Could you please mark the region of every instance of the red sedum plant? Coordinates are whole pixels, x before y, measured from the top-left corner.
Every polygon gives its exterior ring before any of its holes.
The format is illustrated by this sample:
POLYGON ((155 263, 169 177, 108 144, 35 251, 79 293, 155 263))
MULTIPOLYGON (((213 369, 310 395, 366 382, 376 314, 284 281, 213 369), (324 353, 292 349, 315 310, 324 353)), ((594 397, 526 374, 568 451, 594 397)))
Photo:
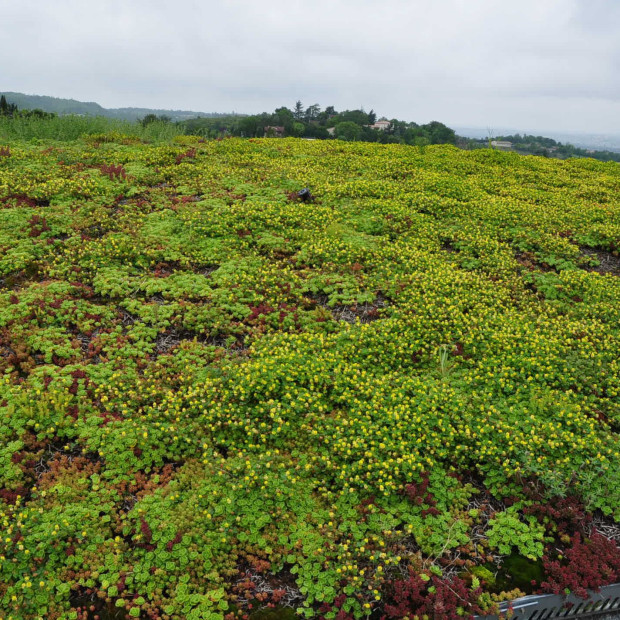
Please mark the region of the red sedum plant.
POLYGON ((541 585, 543 591, 547 591, 557 594, 564 594, 568 590, 582 598, 588 598, 588 589, 597 590, 602 586, 614 583, 620 578, 620 552, 614 541, 610 540, 596 532, 589 539, 583 540, 579 533, 575 533, 571 539, 571 545, 565 552, 554 559, 548 554, 543 557, 543 562, 548 578, 541 585))
POLYGON ((425 617, 438 618, 445 620, 459 620, 464 617, 471 617, 475 614, 485 613, 477 602, 482 590, 481 586, 470 590, 463 579, 456 577, 450 579, 434 576, 418 575, 411 571, 407 579, 393 581, 393 588, 392 601, 385 604, 386 617, 392 619, 425 617))

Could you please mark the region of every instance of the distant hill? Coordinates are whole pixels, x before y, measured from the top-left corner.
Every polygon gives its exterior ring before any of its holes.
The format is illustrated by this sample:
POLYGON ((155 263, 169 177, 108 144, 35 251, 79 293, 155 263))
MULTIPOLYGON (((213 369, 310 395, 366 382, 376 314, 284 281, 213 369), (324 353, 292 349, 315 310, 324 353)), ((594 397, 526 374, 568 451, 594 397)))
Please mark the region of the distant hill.
POLYGON ((228 114, 198 112, 181 110, 155 109, 128 107, 107 109, 95 102, 83 102, 72 99, 68 99, 37 95, 30 95, 14 92, 0 92, 0 95, 4 95, 9 103, 15 103, 20 110, 40 109, 46 112, 52 112, 59 115, 68 115, 72 114, 92 116, 102 116, 133 121, 142 118, 148 114, 163 115, 170 117, 174 121, 186 120, 190 118, 203 117, 209 118, 223 116, 228 116, 228 114))
POLYGON ((9 103, 15 103, 20 110, 27 109, 40 109, 47 112, 52 112, 60 115, 67 114, 97 115, 106 116, 106 110, 101 106, 94 102, 82 102, 71 99, 64 99, 46 96, 34 95, 27 95, 22 93, 10 92, 0 92, 0 95, 4 95, 9 103))
MULTIPOLYGON (((602 151, 620 152, 620 134, 614 133, 605 134, 557 132, 549 129, 549 131, 537 131, 536 134, 541 134, 545 136, 564 143, 568 143, 580 148, 602 151)), ((493 137, 520 134, 530 134, 534 132, 530 131, 524 131, 523 129, 502 127, 483 128, 477 127, 466 127, 456 126, 454 128, 457 133, 462 136, 475 139, 487 139, 491 136, 493 137)))

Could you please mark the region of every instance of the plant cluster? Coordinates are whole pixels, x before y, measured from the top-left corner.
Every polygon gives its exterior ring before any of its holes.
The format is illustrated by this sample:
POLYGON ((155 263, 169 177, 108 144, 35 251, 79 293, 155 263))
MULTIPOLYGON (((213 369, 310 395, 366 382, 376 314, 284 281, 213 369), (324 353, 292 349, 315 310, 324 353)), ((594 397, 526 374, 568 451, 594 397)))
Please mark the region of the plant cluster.
POLYGON ((95 132, 72 142, 12 140, 1 146, 0 175, 0 619, 89 617, 244 618, 263 608, 289 606, 299 616, 344 620, 369 616, 449 618, 491 611, 496 602, 520 594, 498 577, 515 559, 544 571, 529 588, 580 593, 618 579, 620 500, 620 280, 615 270, 620 250, 620 167, 590 160, 553 160, 492 151, 461 151, 454 148, 272 139, 206 141, 189 135, 147 145, 138 134, 95 132), (313 200, 299 198, 306 187, 313 200))
POLYGON ((603 585, 616 582, 620 576, 620 560, 617 551, 607 538, 595 532, 588 540, 583 541, 579 533, 575 533, 570 542, 562 552, 555 549, 555 553, 543 557, 548 578, 541 585, 544 590, 557 594, 571 592, 586 599, 588 595, 587 590, 597 590, 603 585))

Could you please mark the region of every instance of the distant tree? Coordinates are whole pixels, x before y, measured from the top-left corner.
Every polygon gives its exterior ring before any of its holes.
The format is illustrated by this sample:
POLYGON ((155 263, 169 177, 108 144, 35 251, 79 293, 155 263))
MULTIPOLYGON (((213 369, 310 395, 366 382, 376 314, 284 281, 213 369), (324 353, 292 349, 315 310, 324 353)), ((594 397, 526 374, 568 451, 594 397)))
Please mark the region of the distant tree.
POLYGON ((146 115, 144 115, 146 116, 139 121, 143 127, 144 127, 157 121, 157 115, 152 113, 146 115))
POLYGON ((335 136, 339 139, 347 141, 355 141, 359 140, 362 134, 362 127, 351 120, 338 123, 335 127, 335 136))
POLYGON ((276 119, 279 125, 284 125, 288 122, 292 123, 295 117, 293 112, 289 109, 283 106, 284 107, 277 108, 274 112, 274 116, 278 118, 276 119))
POLYGON ((368 114, 368 124, 372 125, 373 124, 376 122, 376 113, 371 108, 371 110, 368 114))
POLYGON ((145 127, 152 123, 157 122, 168 123, 172 121, 171 117, 164 115, 157 116, 155 113, 150 113, 146 115, 142 119, 138 121, 143 127, 145 127))
POLYGON ((295 107, 293 113, 294 118, 299 121, 303 120, 304 114, 304 108, 302 103, 299 99, 295 105, 295 107))
POLYGON ((402 143, 402 140, 397 136, 387 132, 383 131, 379 131, 379 142, 382 144, 393 144, 402 143))
POLYGON ((383 131, 373 129, 368 126, 363 126, 361 134, 359 140, 366 142, 380 142, 384 133, 383 131))
POLYGON ((151 113, 149 114, 148 114, 143 118, 139 121, 142 126, 145 127, 150 124, 157 121, 157 115, 151 113))
POLYGON ((329 125, 330 119, 337 115, 337 111, 335 110, 334 106, 327 106, 319 115, 319 122, 323 125, 329 125))
POLYGON ((317 119, 320 125, 326 126, 330 118, 336 115, 336 111, 333 106, 328 106, 327 108, 319 113, 317 119))
POLYGON ((338 123, 345 122, 353 122, 360 126, 368 125, 368 113, 361 110, 348 110, 341 112, 336 116, 331 119, 328 124, 335 127, 338 123))
POLYGON ((326 139, 330 138, 330 135, 325 127, 321 125, 313 124, 307 124, 303 136, 306 137, 320 139, 326 139))
POLYGON ((5 96, 3 94, 0 98, 0 116, 13 116, 18 110, 17 105, 13 103, 8 103, 5 96))
POLYGON ((24 110, 20 112, 20 115, 25 117, 32 118, 37 118, 42 119, 46 118, 48 119, 56 117, 56 114, 52 112, 46 112, 38 108, 28 110, 24 110))
POLYGON ((305 120, 308 122, 316 121, 321 111, 319 104, 314 104, 310 106, 305 110, 305 120))
POLYGON ((210 118, 206 117, 200 118, 189 119, 183 122, 182 126, 185 133, 189 135, 197 135, 206 138, 215 138, 230 134, 238 121, 239 117, 231 115, 227 116, 219 115, 221 116, 210 118))
POLYGON ((409 125, 407 122, 396 119, 392 119, 388 122, 390 122, 390 127, 389 132, 399 138, 403 137, 409 125))
POLYGON ((272 121, 268 124, 275 126, 280 126, 284 127, 285 133, 287 135, 293 134, 293 125, 295 121, 293 112, 289 109, 285 107, 280 107, 275 110, 272 116, 272 121))
POLYGON ((292 134, 297 137, 303 136, 306 129, 306 127, 303 123, 299 122, 294 122, 293 125, 292 130, 292 134))
POLYGON ((424 152, 425 147, 429 144, 430 144, 430 139, 424 136, 417 136, 414 140, 413 144, 419 147, 422 153, 423 152, 424 152))
POLYGON ((256 137, 260 135, 264 132, 264 127, 270 123, 262 123, 260 116, 254 115, 241 118, 233 130, 233 134, 243 137, 256 137))
POLYGON ((421 138, 428 139, 424 130, 419 126, 412 122, 404 132, 403 137, 405 143, 411 145, 416 144, 416 139, 421 138))
POLYGON ((427 131, 427 136, 430 140, 431 144, 456 144, 456 135, 454 131, 442 123, 435 121, 433 121, 422 127, 427 131))

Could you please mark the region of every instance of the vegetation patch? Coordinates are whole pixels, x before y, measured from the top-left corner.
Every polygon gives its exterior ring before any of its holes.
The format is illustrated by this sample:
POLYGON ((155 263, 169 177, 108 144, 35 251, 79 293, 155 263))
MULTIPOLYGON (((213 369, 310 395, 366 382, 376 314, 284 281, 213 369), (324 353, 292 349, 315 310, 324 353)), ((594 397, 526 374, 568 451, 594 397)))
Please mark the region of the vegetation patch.
POLYGON ((529 592, 583 592, 620 579, 620 282, 615 248, 620 247, 620 168, 616 163, 526 157, 490 150, 461 151, 451 146, 354 143, 271 138, 145 142, 154 121, 131 135, 106 133, 63 142, 11 140, 0 149, 0 618, 227 618, 455 618, 493 612, 499 602, 529 592))

